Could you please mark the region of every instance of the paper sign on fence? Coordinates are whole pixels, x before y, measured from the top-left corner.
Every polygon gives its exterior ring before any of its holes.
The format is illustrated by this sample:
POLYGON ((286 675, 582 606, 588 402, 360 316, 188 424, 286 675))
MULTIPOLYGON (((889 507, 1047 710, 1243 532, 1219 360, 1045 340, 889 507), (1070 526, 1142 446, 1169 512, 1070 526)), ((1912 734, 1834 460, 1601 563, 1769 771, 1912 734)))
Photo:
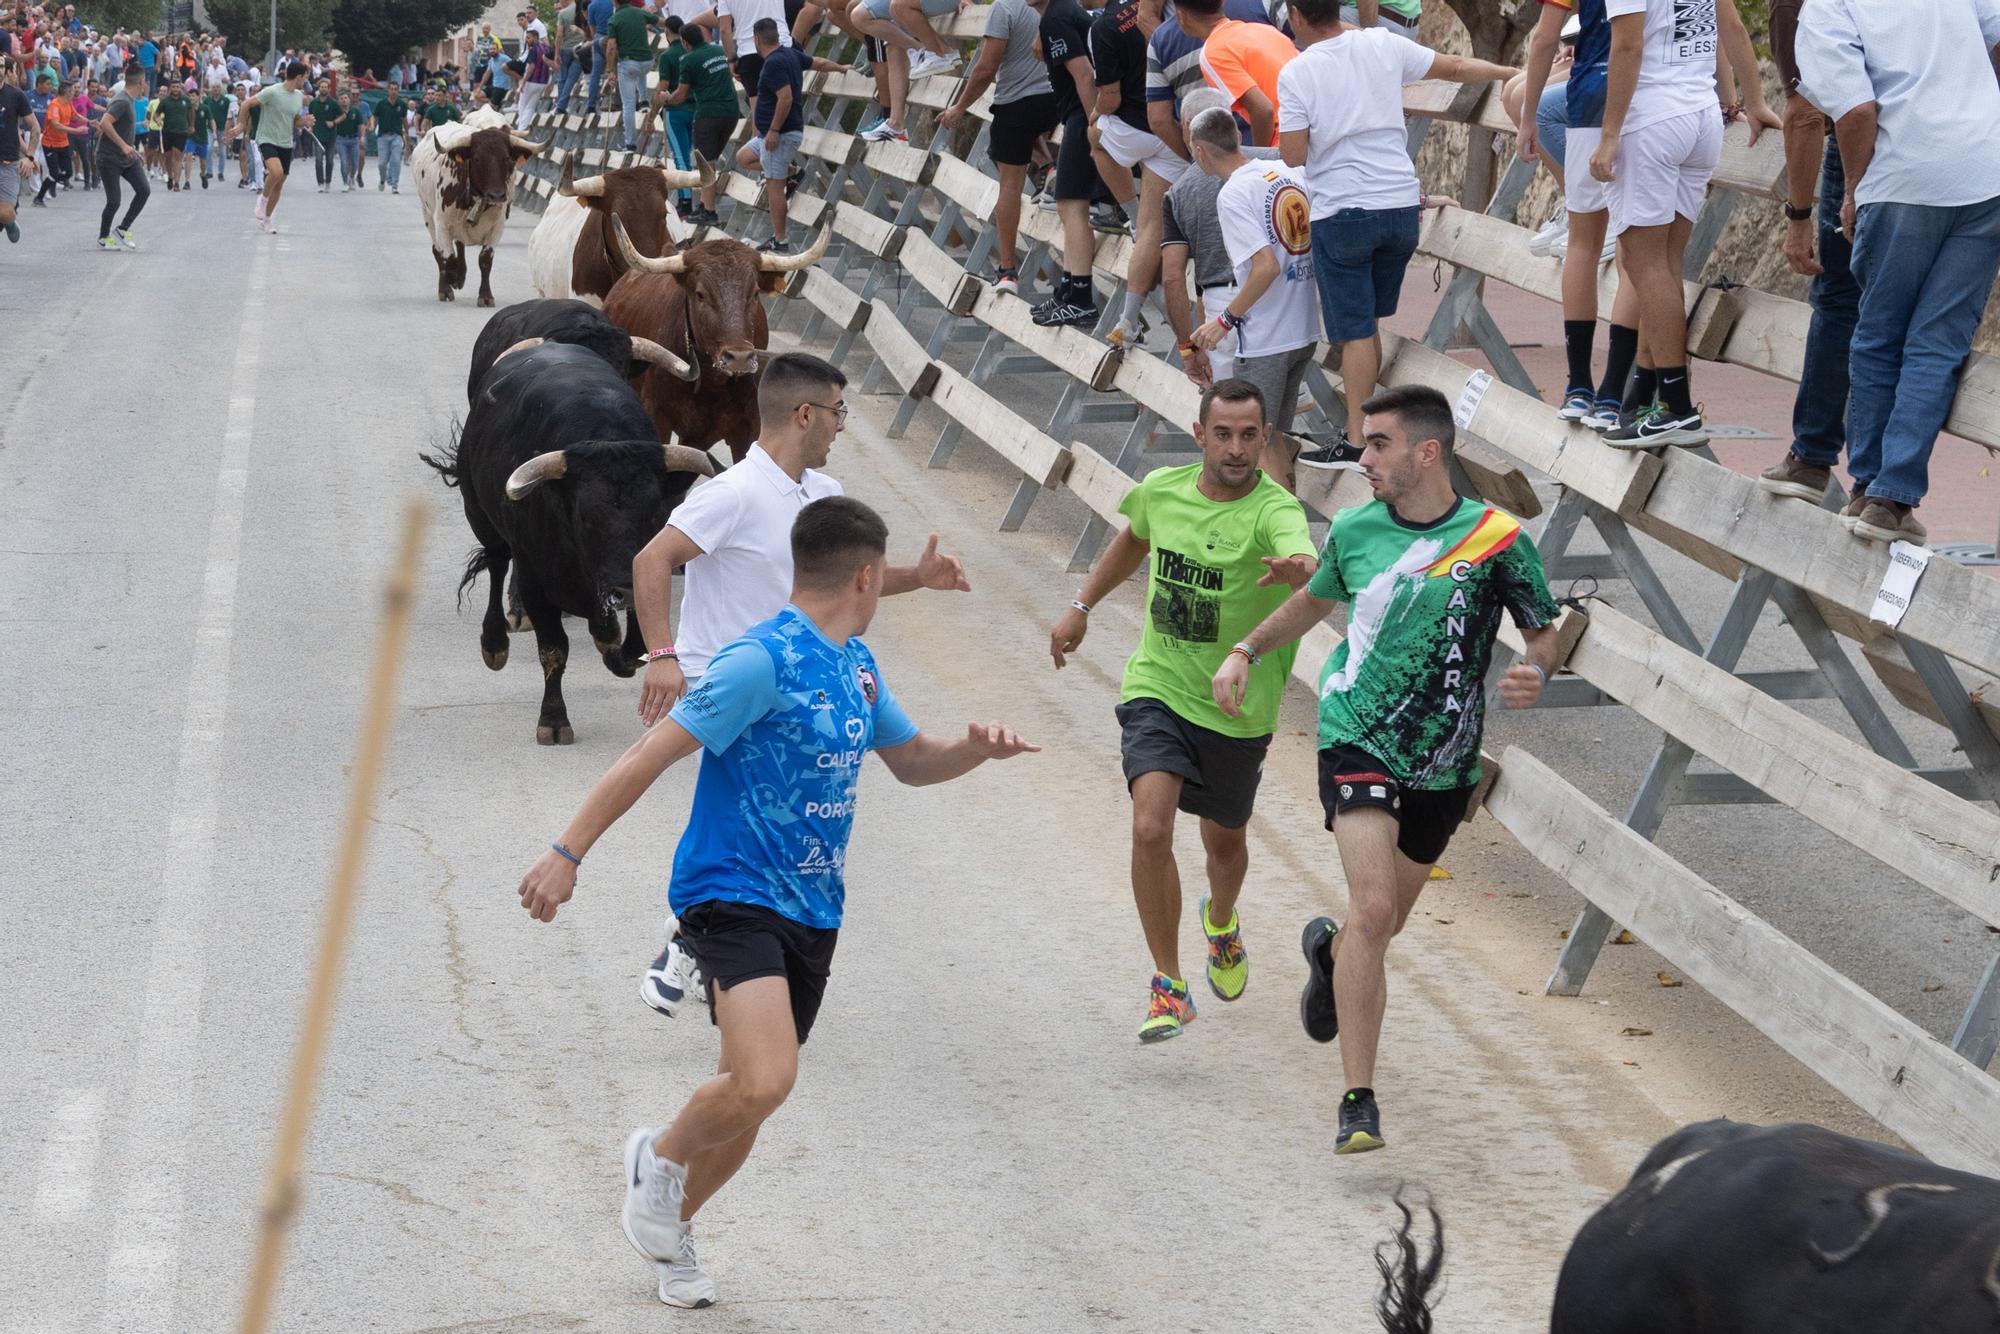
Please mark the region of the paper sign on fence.
POLYGON ((1492 375, 1482 370, 1474 370, 1469 375, 1454 408, 1454 421, 1458 428, 1467 429, 1493 379, 1492 375))
POLYGON ((1916 586, 1932 555, 1928 547, 1898 541, 1891 545, 1891 558, 1870 613, 1871 620, 1894 627, 1899 624, 1908 607, 1916 586))

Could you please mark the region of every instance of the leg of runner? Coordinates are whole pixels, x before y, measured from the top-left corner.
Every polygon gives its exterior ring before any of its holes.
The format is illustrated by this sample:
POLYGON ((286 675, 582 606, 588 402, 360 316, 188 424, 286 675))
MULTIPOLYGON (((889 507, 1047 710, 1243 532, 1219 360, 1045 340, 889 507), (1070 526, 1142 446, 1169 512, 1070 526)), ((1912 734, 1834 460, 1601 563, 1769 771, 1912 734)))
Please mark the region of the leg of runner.
POLYGON ((1380 1147, 1383 1143, 1372 1083, 1387 997, 1385 959, 1390 940, 1399 933, 1426 881, 1430 868, 1410 861, 1398 851, 1399 821, 1387 809, 1354 806, 1341 812, 1333 825, 1349 896, 1349 921, 1332 939, 1333 987, 1340 1024, 1339 1040, 1346 1088, 1335 1152, 1344 1153, 1380 1147))
POLYGON ((1247 960, 1243 950, 1236 906, 1247 873, 1248 859, 1246 827, 1231 828, 1205 818, 1198 823, 1205 853, 1209 893, 1201 905, 1201 925, 1207 944, 1206 976, 1212 991, 1219 999, 1230 1001, 1239 998, 1247 982, 1247 960))
POLYGON ((1159 770, 1137 774, 1129 784, 1133 809, 1131 883, 1143 933, 1155 967, 1150 985, 1148 1014, 1138 1034, 1141 1042, 1158 1042, 1177 1036, 1197 1013, 1179 965, 1178 942, 1182 903, 1181 880, 1173 848, 1175 818, 1185 779, 1176 773, 1159 770))

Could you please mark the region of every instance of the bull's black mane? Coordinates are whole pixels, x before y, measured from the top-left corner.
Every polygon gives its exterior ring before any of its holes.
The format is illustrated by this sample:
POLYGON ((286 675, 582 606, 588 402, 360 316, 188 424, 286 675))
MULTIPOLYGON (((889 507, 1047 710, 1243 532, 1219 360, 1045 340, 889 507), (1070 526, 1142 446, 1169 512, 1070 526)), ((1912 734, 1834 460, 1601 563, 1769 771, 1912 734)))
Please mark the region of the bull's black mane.
POLYGON ((1389 1334, 1430 1334, 1433 1328, 1429 1296, 1441 1272, 1444 1254, 1442 1217, 1428 1200, 1423 1205, 1431 1220, 1433 1233, 1431 1253, 1426 1260, 1412 1235, 1414 1219, 1411 1208, 1405 1204, 1401 1186, 1394 1200, 1403 1220, 1395 1236, 1377 1247, 1374 1260, 1386 1286, 1376 1302, 1377 1317, 1389 1334))

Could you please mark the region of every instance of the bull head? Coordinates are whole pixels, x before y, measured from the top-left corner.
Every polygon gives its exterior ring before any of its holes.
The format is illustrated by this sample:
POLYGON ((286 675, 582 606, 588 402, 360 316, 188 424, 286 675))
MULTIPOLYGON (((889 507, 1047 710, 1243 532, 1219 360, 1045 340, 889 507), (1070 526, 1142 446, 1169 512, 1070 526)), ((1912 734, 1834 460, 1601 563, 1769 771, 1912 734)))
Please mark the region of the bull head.
MULTIPOLYGON (((709 187, 717 178, 715 168, 702 154, 695 153, 695 169, 685 171, 663 167, 659 169, 666 191, 709 187)), ((566 197, 587 199, 603 197, 608 186, 603 174, 578 182, 574 175, 574 154, 565 160, 557 192, 566 197)))
MULTIPOLYGON (((679 275, 686 271, 687 257, 684 252, 656 259, 641 255, 632 244, 622 224, 613 216, 613 235, 624 263, 634 271, 679 275)), ((830 223, 824 227, 807 250, 796 255, 758 254, 759 271, 767 274, 791 272, 810 267, 823 256, 830 243, 832 228, 830 223)))
MULTIPOLYGON (((558 450, 538 455, 525 462, 510 475, 504 487, 508 500, 520 500, 545 481, 561 480, 566 474, 567 460, 566 451, 558 450)), ((670 472, 690 472, 711 477, 715 472, 714 459, 704 451, 677 444, 661 445, 666 470, 670 472)))
POLYGON ((473 156, 482 135, 504 133, 496 130, 478 130, 462 146, 449 150, 448 157, 455 168, 465 196, 468 223, 477 223, 488 207, 506 204, 508 181, 516 164, 543 151, 553 143, 553 134, 547 142, 540 143, 509 130, 504 132, 509 160, 499 180, 492 179, 499 170, 493 160, 473 156))

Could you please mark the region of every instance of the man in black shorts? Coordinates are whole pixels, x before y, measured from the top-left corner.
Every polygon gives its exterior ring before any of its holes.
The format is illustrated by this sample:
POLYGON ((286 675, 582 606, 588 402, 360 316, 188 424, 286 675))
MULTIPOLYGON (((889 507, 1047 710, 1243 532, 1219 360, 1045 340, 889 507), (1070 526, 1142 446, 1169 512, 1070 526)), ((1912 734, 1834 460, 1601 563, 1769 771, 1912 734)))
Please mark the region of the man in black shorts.
POLYGON ((1307 924, 1303 945, 1310 971, 1300 1008, 1308 1035, 1323 1043, 1339 1037, 1346 1080, 1334 1150, 1342 1155, 1384 1146, 1372 1081, 1386 1001, 1385 955, 1461 819, 1479 780, 1485 678, 1502 611, 1510 613, 1526 640, 1527 658, 1502 675, 1498 693, 1510 709, 1532 706, 1557 663, 1556 607, 1532 541, 1515 518, 1455 494, 1449 472, 1455 425, 1444 395, 1424 386, 1402 386, 1377 394, 1363 405, 1365 445, 1360 461, 1376 499, 1335 516, 1313 580, 1239 644, 1214 677, 1214 694, 1226 713, 1250 668, 1268 653, 1295 642, 1337 603, 1350 603, 1347 635, 1323 668, 1320 690, 1320 788, 1328 828, 1334 832, 1348 889, 1351 915, 1345 931, 1323 916, 1307 924))
POLYGON ((952 106, 940 113, 938 124, 947 131, 955 130, 990 86, 993 92, 988 153, 996 168, 999 186, 993 221, 995 232, 995 290, 1017 296, 1019 288, 1016 247, 1026 172, 1037 142, 1058 124, 1049 75, 1037 51, 1042 8, 1028 0, 996 0, 990 7, 980 50, 972 72, 964 82, 952 106))
POLYGON ((1034 308, 1033 319, 1038 326, 1078 325, 1089 328, 1100 318, 1091 279, 1095 245, 1090 214, 1092 196, 1102 187, 1090 144, 1090 129, 1096 118, 1096 89, 1089 49, 1090 18, 1076 0, 1047 0, 1040 21, 1041 43, 1063 133, 1054 178, 1054 194, 1063 229, 1063 275, 1054 293, 1034 308))

